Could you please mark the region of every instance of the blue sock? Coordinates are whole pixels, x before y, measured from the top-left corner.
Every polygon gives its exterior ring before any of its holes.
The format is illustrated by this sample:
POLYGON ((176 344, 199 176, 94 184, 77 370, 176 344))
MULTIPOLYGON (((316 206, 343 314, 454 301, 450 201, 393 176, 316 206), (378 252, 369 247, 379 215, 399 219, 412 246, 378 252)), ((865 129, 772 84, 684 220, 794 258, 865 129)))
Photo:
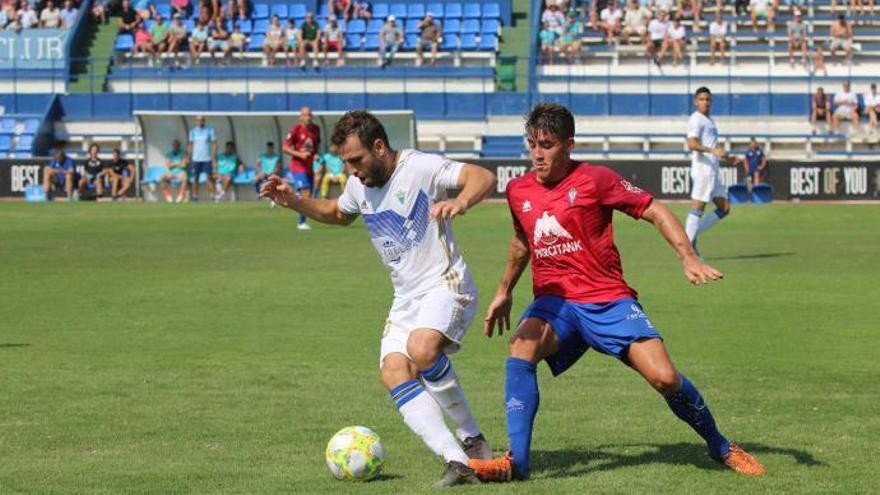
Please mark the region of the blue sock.
POLYGON ((306 215, 302 214, 300 214, 299 217, 299 224, 303 224, 306 223, 306 219, 307 219, 306 215))
POLYGON ((507 427, 511 452, 513 456, 514 471, 516 476, 521 479, 527 479, 529 475, 529 453, 534 421, 539 405, 539 393, 536 372, 536 365, 521 359, 509 357, 506 362, 505 402, 507 417, 507 427))
POLYGON ((425 390, 420 381, 414 379, 405 382, 392 389, 390 394, 397 408, 399 409, 408 402, 416 397, 425 390))
POLYGON ((713 416, 698 390, 684 375, 680 375, 682 384, 679 391, 666 399, 669 406, 676 416, 691 426, 707 443, 710 452, 713 457, 720 458, 729 453, 729 442, 717 429, 713 416))

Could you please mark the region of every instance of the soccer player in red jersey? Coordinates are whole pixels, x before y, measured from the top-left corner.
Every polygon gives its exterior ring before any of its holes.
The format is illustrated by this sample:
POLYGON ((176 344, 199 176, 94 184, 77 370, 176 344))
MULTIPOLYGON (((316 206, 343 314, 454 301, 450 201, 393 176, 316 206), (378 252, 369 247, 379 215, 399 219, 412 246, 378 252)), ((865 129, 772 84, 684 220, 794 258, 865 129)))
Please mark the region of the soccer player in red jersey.
MULTIPOLYGON (((320 128, 312 122, 312 113, 310 107, 302 107, 300 111, 299 122, 291 128, 285 139, 283 146, 283 152, 291 156, 290 168, 285 180, 292 185, 305 198, 311 197, 314 185, 313 176, 313 163, 320 144, 320 128)), ((310 230, 311 228, 306 222, 307 217, 301 213, 299 217, 298 230, 310 230)))
POLYGON ((636 298, 638 293, 624 282, 619 253, 614 243, 612 221, 614 209, 652 223, 672 247, 682 262, 686 278, 695 286, 721 279, 723 275, 697 257, 679 221, 664 205, 608 168, 572 161, 570 157, 574 144, 574 117, 564 106, 541 103, 527 116, 526 131, 533 168, 529 173, 510 182, 506 192, 515 228, 504 273, 484 322, 484 331, 489 338, 497 326, 498 335, 509 329, 513 287, 531 260, 535 300, 525 311, 510 342, 506 371, 505 401, 510 452, 500 459, 470 461, 470 465, 483 480, 504 481, 514 478, 525 479, 529 476, 529 451, 534 420, 539 404, 536 363, 546 361, 555 376, 567 370, 590 348, 615 357, 642 375, 666 400, 673 413, 692 427, 707 443, 710 455, 735 471, 749 475, 761 475, 765 471, 755 458, 720 434, 710 411, 696 387, 675 368, 659 335, 636 298))

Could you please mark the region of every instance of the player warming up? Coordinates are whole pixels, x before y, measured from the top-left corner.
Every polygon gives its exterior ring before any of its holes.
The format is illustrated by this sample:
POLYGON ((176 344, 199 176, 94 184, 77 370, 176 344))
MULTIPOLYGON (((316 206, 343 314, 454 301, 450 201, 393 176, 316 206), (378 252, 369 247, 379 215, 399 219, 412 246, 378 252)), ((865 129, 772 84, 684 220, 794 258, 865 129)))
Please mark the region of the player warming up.
POLYGON ((615 357, 642 375, 665 399, 674 414, 693 428, 707 443, 711 456, 739 473, 758 476, 765 471, 755 458, 720 434, 711 413, 695 385, 675 368, 660 337, 637 300, 637 292, 624 282, 619 253, 613 240, 612 219, 614 209, 652 223, 672 247, 683 264, 684 274, 692 284, 704 284, 723 278, 719 271, 703 263, 692 248, 677 218, 664 206, 608 168, 572 161, 570 155, 574 145, 574 118, 567 108, 554 104, 539 104, 529 113, 525 127, 533 170, 509 183, 506 194, 515 227, 504 272, 483 324, 487 337, 510 329, 511 294, 526 265, 532 263, 534 301, 525 311, 510 342, 506 370, 505 401, 510 451, 506 456, 491 460, 470 460, 470 465, 484 481, 527 479, 530 471, 530 442, 539 402, 536 363, 546 360, 554 376, 563 373, 589 349, 615 357))
POLYGON ((271 175, 261 189, 261 195, 322 223, 348 225, 361 214, 374 246, 390 274, 394 288, 394 297, 381 341, 380 362, 381 379, 407 424, 433 452, 446 461, 446 470, 434 487, 480 482, 468 465, 469 458, 491 458, 491 451, 474 418, 448 355, 458 350, 460 343, 471 323, 477 307, 477 291, 469 271, 453 240, 451 221, 485 198, 495 185, 495 175, 483 168, 416 151, 391 149, 385 129, 373 115, 365 111, 354 111, 346 114, 334 127, 331 140, 358 180, 349 180, 341 196, 336 199, 316 199, 301 195, 290 185, 271 175), (455 435, 445 426, 444 412, 459 426, 455 435), (456 199, 447 199, 447 189, 461 189, 456 199))

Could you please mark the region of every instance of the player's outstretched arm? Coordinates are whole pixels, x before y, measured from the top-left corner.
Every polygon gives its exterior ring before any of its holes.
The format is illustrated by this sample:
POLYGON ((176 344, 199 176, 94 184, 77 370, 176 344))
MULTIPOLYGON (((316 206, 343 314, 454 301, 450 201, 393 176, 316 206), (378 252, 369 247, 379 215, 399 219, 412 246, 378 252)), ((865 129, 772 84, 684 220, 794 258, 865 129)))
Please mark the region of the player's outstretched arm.
POLYGON ((483 167, 470 164, 464 164, 458 178, 458 184, 460 191, 456 198, 438 202, 433 205, 430 214, 432 218, 451 219, 458 215, 464 215, 467 210, 487 197, 495 186, 496 181, 495 174, 483 167))
POLYGON ((658 201, 654 201, 642 214, 642 218, 653 224, 667 241, 675 250, 682 262, 686 278, 694 285, 705 284, 723 278, 723 273, 704 263, 694 251, 680 222, 668 208, 658 201))
POLYGON ((354 221, 355 216, 345 214, 339 210, 337 200, 306 198, 301 196, 289 185, 276 176, 270 176, 264 183, 260 191, 260 197, 270 199, 279 205, 296 211, 303 214, 316 221, 329 224, 348 225, 354 221))
POLYGON ((497 332, 500 337, 505 330, 510 331, 510 314, 513 300, 512 292, 522 273, 528 264, 529 260, 529 248, 527 242, 522 233, 517 231, 511 240, 507 262, 505 266, 501 281, 497 289, 496 293, 487 310, 487 314, 484 320, 484 333, 491 339, 497 323, 497 332))

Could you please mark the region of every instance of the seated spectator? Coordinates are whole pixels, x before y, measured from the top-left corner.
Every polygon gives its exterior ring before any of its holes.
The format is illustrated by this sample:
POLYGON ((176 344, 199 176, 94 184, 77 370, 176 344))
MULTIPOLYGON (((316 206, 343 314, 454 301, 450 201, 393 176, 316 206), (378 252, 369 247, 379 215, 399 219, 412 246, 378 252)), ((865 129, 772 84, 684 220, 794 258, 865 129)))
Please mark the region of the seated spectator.
POLYGON ((429 46, 431 52, 431 59, 430 64, 435 66, 437 57, 437 51, 442 40, 441 35, 440 26, 434 21, 432 13, 428 12, 418 26, 420 33, 419 39, 416 47, 417 55, 417 65, 422 65, 424 49, 429 46))
POLYGON ((183 18, 189 17, 190 11, 190 4, 189 0, 171 0, 171 6, 173 15, 179 15, 183 18))
POLYGON ((555 53, 557 46, 558 32, 551 27, 550 23, 544 21, 542 30, 539 33, 539 38, 541 46, 541 52, 546 58, 547 63, 552 64, 554 60, 555 53))
POLYGON ((230 34, 227 48, 224 53, 224 57, 230 57, 233 50, 237 51, 241 57, 246 49, 247 39, 246 35, 241 30, 239 23, 235 23, 233 27, 233 32, 230 34))
POLYGON ((353 3, 353 17, 357 19, 363 19, 369 21, 372 17, 372 7, 370 2, 365 0, 355 0, 353 3))
POLYGON ((858 100, 856 94, 851 91, 849 81, 844 81, 842 85, 842 91, 835 94, 833 100, 834 106, 834 110, 831 116, 830 128, 833 133, 839 130, 841 121, 848 120, 856 124, 859 122, 858 107, 858 100))
POLYGON ((379 34, 379 62, 381 67, 384 68, 391 64, 395 55, 403 41, 403 32, 396 26, 396 17, 392 15, 387 18, 387 22, 382 27, 379 34))
POLYGON ((542 24, 549 24, 549 28, 557 33, 557 35, 561 35, 563 27, 565 23, 565 16, 561 11, 556 3, 551 3, 543 13, 541 18, 542 24))
POLYGON ((207 46, 207 42, 209 37, 208 25, 201 20, 198 20, 191 34, 189 41, 190 53, 194 64, 198 64, 201 56, 207 46))
MULTIPOLYGON (((797 11, 802 11, 808 7, 807 0, 785 0, 786 4, 792 12, 792 14, 797 11)), ((776 5, 778 9, 779 4, 778 0, 777 0, 776 5)))
POLYGON ((746 177, 746 182, 749 188, 762 182, 764 177, 765 172, 767 165, 767 161, 763 151, 759 147, 755 138, 751 138, 749 148, 745 154, 745 159, 742 163, 746 177))
POLYGON ((818 42, 814 44, 814 51, 812 55, 812 67, 811 74, 817 74, 820 70, 824 76, 827 76, 827 70, 825 66, 824 59, 824 43, 818 42))
POLYGON ((207 27, 221 14, 219 8, 215 8, 215 4, 210 0, 200 0, 199 5, 199 20, 207 27))
POLYGON ((164 198, 166 202, 172 202, 171 181, 179 181, 178 193, 176 197, 176 202, 180 203, 185 201, 188 181, 186 152, 182 149, 181 143, 178 139, 174 139, 172 143, 172 148, 165 155, 165 163, 166 171, 160 179, 159 183, 162 189, 164 198))
POLYGON ((134 43, 132 47, 132 54, 136 55, 139 54, 148 54, 148 46, 150 42, 151 36, 144 23, 139 23, 137 26, 137 30, 134 34, 134 43))
POLYGON ((660 10, 657 17, 648 23, 649 42, 646 48, 646 52, 653 60, 658 67, 661 66, 663 57, 665 55, 664 44, 670 25, 668 18, 668 13, 664 10, 660 10))
POLYGON ((671 47, 673 54, 673 66, 678 66, 682 58, 682 53, 686 37, 686 28, 681 23, 679 19, 675 19, 669 28, 661 52, 660 58, 662 59, 667 49, 671 47))
POLYGON ((811 118, 810 118, 813 129, 813 133, 816 133, 817 129, 817 125, 819 121, 829 122, 828 113, 829 105, 827 96, 822 87, 819 87, 811 100, 811 118))
POLYGON ((621 31, 621 21, 623 17, 623 12, 617 5, 617 0, 611 0, 606 8, 601 11, 600 16, 600 29, 605 32, 608 44, 612 44, 621 31))
POLYGON ((311 51, 313 58, 313 66, 318 69, 318 55, 320 48, 320 29, 318 25, 315 21, 314 16, 311 12, 308 12, 304 21, 300 27, 300 67, 305 69, 307 57, 307 52, 311 51))
POLYGON ((266 143, 265 152, 259 154, 256 164, 255 189, 258 195, 262 183, 267 180, 270 176, 281 176, 283 165, 281 161, 281 157, 275 151, 274 143, 270 141, 266 143))
POLYGON ((876 132, 878 125, 878 117, 880 117, 880 94, 877 93, 877 88, 876 83, 872 83, 868 92, 863 95, 863 103, 866 114, 868 118, 868 131, 872 133, 876 132))
POLYGON ((48 0, 45 7, 40 14, 40 27, 45 28, 60 28, 62 25, 60 11, 54 4, 53 0, 48 0))
POLYGON ((6 12, 6 8, 0 8, 0 31, 1 31, 5 30, 10 22, 6 12))
POLYGON ((14 0, 3 0, 0 3, 0 28, 7 28, 10 23, 14 22, 17 16, 16 11, 16 6, 17 2, 14 0))
POLYGON ((285 30, 285 37, 286 41, 285 45, 286 61, 287 65, 295 65, 300 50, 300 46, 302 42, 301 33, 299 29, 295 25, 294 19, 288 19, 287 26, 285 30))
POLYGON ((75 7, 74 9, 72 0, 64 0, 63 8, 60 12, 61 23, 61 27, 68 29, 73 28, 76 24, 78 11, 75 7))
POLYGON ((856 14, 856 9, 858 9, 858 15, 863 16, 865 15, 866 7, 872 16, 874 15, 875 4, 875 0, 851 0, 850 11, 852 14, 856 14))
POLYGON ((169 36, 168 25, 164 23, 164 19, 160 15, 156 17, 155 23, 150 30, 150 39, 146 47, 147 52, 156 60, 161 54, 161 53, 167 50, 169 36))
POLYGON ((653 5, 655 13, 655 17, 658 16, 660 11, 666 11, 668 14, 674 11, 675 7, 675 0, 654 0, 653 5))
POLYGON ((147 20, 152 18, 155 19, 157 15, 157 11, 155 5, 149 0, 134 0, 133 7, 138 16, 143 20, 147 20))
POLYGON ((92 5, 91 10, 91 16, 94 21, 103 24, 109 23, 109 19, 108 15, 111 9, 111 0, 95 0, 92 5))
POLYGON ((609 0, 590 0, 589 17, 590 28, 594 30, 599 30, 599 13, 607 7, 609 0))
POLYGON ((123 159, 119 149, 113 149, 113 153, 111 163, 111 196, 114 201, 123 199, 126 194, 134 183, 135 173, 135 168, 134 164, 123 159))
POLYGON ((767 33, 775 31, 774 16, 775 14, 773 4, 768 0, 750 0, 750 13, 753 32, 757 33, 757 24, 759 19, 764 20, 767 26, 767 33))
POLYGON ((324 55, 324 63, 326 66, 329 62, 329 51, 335 51, 338 56, 336 64, 338 66, 344 65, 345 61, 343 53, 345 42, 345 35, 344 31, 338 22, 335 16, 329 17, 322 36, 322 40, 324 55))
POLYGON ((680 20, 683 19, 693 19, 693 32, 700 32, 702 29, 702 0, 679 0, 679 7, 676 18, 680 20))
POLYGON ((82 196, 88 190, 90 185, 94 185, 96 192, 98 198, 102 197, 104 193, 105 181, 109 181, 111 174, 111 170, 109 164, 105 165, 99 157, 100 147, 94 143, 88 148, 88 156, 84 168, 85 174, 79 181, 78 188, 82 196))
POLYGON ((331 184, 338 184, 342 190, 344 190, 348 176, 344 162, 338 154, 338 149, 336 145, 331 144, 328 151, 317 158, 316 163, 322 168, 322 176, 320 182, 320 197, 325 199, 328 198, 331 184))
POLYGON ((38 27, 40 22, 36 12, 33 6, 23 0, 20 4, 20 8, 17 12, 17 24, 14 30, 29 29, 38 27))
POLYGON ((175 56, 181 49, 186 40, 188 33, 186 26, 182 22, 181 14, 174 14, 174 18, 171 26, 169 29, 169 33, 167 53, 175 56))
POLYGON ((569 15, 559 45, 559 49, 562 55, 566 56, 569 63, 573 63, 575 58, 580 54, 583 30, 583 26, 581 22, 576 19, 574 15, 569 15))
POLYGON ((793 20, 789 21, 787 30, 788 36, 788 51, 790 64, 793 69, 795 67, 794 54, 796 50, 800 51, 802 56, 802 62, 805 68, 808 68, 807 53, 807 26, 802 22, 800 11, 795 11, 793 20))
POLYGON ((229 52, 229 33, 225 21, 221 20, 214 23, 214 27, 211 32, 211 37, 209 45, 211 55, 214 56, 216 52, 220 52, 224 57, 220 62, 224 64, 229 62, 225 57, 229 52))
POLYGON ((647 36, 647 26, 651 16, 650 11, 645 7, 640 5, 638 0, 630 0, 624 14, 624 25, 622 31, 622 35, 627 44, 631 44, 631 36, 635 34, 639 36, 640 44, 646 44, 647 36))
MULTIPOLYGON (((748 14, 750 5, 750 0, 735 0, 734 7, 734 11, 737 16, 743 16, 748 14)), ((717 0, 717 2, 721 2, 723 6, 723 0, 717 0)), ((716 11, 720 12, 722 11, 720 8, 716 11)))
POLYGON ((129 0, 122 0, 119 22, 119 33, 122 34, 126 33, 131 34, 135 33, 138 29, 138 25, 142 24, 142 20, 138 17, 136 12, 131 5, 129 0))
POLYGON ((726 59, 726 48, 727 42, 726 38, 727 34, 727 25, 720 13, 717 13, 712 23, 711 22, 709 27, 710 41, 710 65, 714 65, 716 58, 716 53, 721 53, 718 59, 721 64, 724 64, 726 59))
POLYGON ((270 20, 270 24, 266 31, 263 46, 263 50, 266 56, 267 64, 273 67, 276 63, 276 54, 284 49, 285 38, 283 29, 279 22, 279 19, 277 15, 273 15, 270 20))
POLYGON ((214 199, 217 202, 221 201, 231 186, 235 177, 240 173, 244 172, 244 165, 237 154, 234 142, 228 140, 225 145, 225 150, 217 155, 217 162, 218 172, 220 183, 214 199))
POLYGON ((347 22, 351 16, 353 4, 351 0, 328 0, 329 13, 335 17, 340 18, 347 22))
POLYGON ((58 145, 48 167, 44 169, 43 184, 47 199, 51 200, 54 194, 53 186, 63 186, 67 197, 68 201, 73 201, 73 188, 74 184, 79 182, 73 161, 64 152, 62 148, 58 145))
POLYGON ((844 14, 839 14, 837 18, 830 28, 830 34, 831 38, 829 46, 832 58, 836 56, 836 51, 841 48, 844 49, 847 62, 851 59, 853 43, 853 29, 846 19, 844 14))

